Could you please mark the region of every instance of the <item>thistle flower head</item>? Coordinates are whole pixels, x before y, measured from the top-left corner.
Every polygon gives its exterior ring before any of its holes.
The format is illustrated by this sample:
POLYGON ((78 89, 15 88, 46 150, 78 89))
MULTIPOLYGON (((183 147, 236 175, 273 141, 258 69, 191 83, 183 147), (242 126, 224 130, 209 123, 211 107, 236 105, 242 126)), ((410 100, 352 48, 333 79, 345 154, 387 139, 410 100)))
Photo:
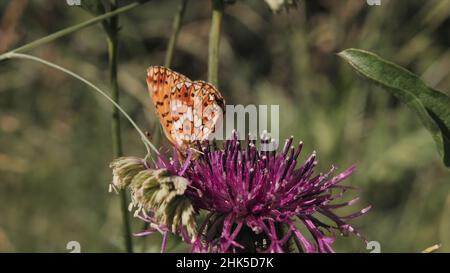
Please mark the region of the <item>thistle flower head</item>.
MULTIPOLYGON (((346 216, 338 216, 334 210, 355 204, 358 198, 345 202, 339 201, 350 187, 339 184, 354 172, 355 167, 351 167, 333 177, 334 167, 327 173, 315 174, 314 169, 317 164, 315 151, 301 164, 297 164, 303 145, 301 141, 296 149, 292 146, 293 138, 287 140, 281 153, 258 150, 255 141, 249 141, 243 146, 234 133, 232 138, 224 143, 224 147, 220 149, 208 142, 198 143, 199 156, 189 152, 186 159, 179 158, 175 150, 173 158, 168 159, 159 154, 153 169, 145 160, 133 157, 117 159, 111 163, 114 175, 112 185, 119 189, 130 188, 132 200, 129 209, 136 208, 134 215, 150 223, 150 229, 137 235, 145 235, 158 231, 164 235, 162 250, 164 250, 169 231, 179 235, 192 247, 192 252, 280 252, 291 251, 288 242, 294 241, 300 252, 334 252, 332 246, 337 232, 344 235, 351 234, 361 237, 358 231, 351 226, 348 221, 366 213, 370 206, 346 216), (200 211, 206 211, 206 218, 197 230, 196 219, 200 211)), ((262 144, 267 143, 267 139, 263 138, 262 144)))
POLYGON ((357 198, 347 202, 336 203, 349 188, 339 184, 354 172, 354 166, 333 177, 334 167, 327 173, 314 174, 314 169, 317 163, 315 153, 311 154, 301 166, 296 166, 302 147, 301 142, 295 150, 292 146, 293 138, 288 139, 281 153, 260 151, 252 140, 243 146, 235 134, 231 139, 225 142, 223 149, 214 149, 212 144, 198 145, 202 153, 198 159, 192 160, 191 153, 185 161, 180 160, 175 153, 173 158, 169 160, 160 155, 155 167, 167 170, 174 175, 185 177, 189 182, 185 195, 192 203, 196 210, 209 212, 206 219, 198 230, 196 238, 192 245, 192 252, 229 252, 252 251, 281 252, 288 251, 288 241, 293 239, 302 252, 333 252, 332 246, 336 233, 360 235, 347 221, 368 212, 370 206, 348 216, 338 216, 333 210, 354 204, 357 198), (305 235, 300 226, 304 226, 310 235, 305 235))

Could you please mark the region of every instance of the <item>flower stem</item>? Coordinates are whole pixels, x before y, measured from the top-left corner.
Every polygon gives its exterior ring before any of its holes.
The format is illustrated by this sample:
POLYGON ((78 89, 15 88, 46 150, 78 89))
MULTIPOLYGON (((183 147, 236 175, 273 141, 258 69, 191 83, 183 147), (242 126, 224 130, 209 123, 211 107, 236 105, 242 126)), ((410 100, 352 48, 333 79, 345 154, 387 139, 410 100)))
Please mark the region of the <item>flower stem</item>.
POLYGON ((173 59, 174 51, 181 25, 184 15, 186 8, 187 0, 180 0, 180 1, 177 12, 174 17, 173 22, 173 26, 171 35, 166 52, 164 65, 169 68, 171 65, 173 59))
POLYGON ((0 55, 0 62, 8 58, 9 54, 14 53, 23 53, 31 50, 40 46, 48 43, 65 36, 82 29, 98 23, 122 13, 126 12, 147 2, 150 0, 142 0, 140 1, 136 1, 127 5, 110 12, 104 14, 83 22, 66 28, 44 37, 12 50, 7 52, 0 55))
POLYGON ((86 84, 105 98, 119 110, 125 117, 139 134, 144 145, 149 153, 152 149, 157 155, 159 152, 156 148, 148 139, 141 129, 137 125, 132 118, 128 115, 126 111, 117 104, 106 92, 102 90, 86 79, 79 75, 71 71, 60 66, 40 58, 31 55, 18 53, 13 53, 11 52, 6 55, 6 59, 15 59, 13 58, 31 60, 45 65, 53 68, 67 74, 80 81, 86 84))
POLYGON ((209 37, 208 65, 208 81, 212 84, 218 87, 219 52, 220 44, 220 36, 221 26, 224 8, 224 4, 223 0, 212 0, 212 7, 213 5, 211 25, 209 37))
MULTIPOLYGON (((109 24, 105 25, 110 29, 105 30, 107 34, 108 53, 108 57, 110 76, 110 81, 112 93, 111 96, 114 101, 119 105, 119 89, 117 77, 118 65, 118 43, 119 21, 118 15, 109 19, 109 24)), ((127 208, 128 206, 127 194, 125 189, 120 191, 120 202, 122 214, 123 228, 123 233, 126 251, 129 253, 133 253, 133 245, 131 232, 130 219, 129 213, 127 208)), ((118 109, 114 107, 112 114, 111 126, 113 154, 115 158, 121 157, 123 153, 122 141, 120 127, 120 114, 118 109)), ((110 0, 111 6, 111 11, 117 10, 117 0, 110 0)))

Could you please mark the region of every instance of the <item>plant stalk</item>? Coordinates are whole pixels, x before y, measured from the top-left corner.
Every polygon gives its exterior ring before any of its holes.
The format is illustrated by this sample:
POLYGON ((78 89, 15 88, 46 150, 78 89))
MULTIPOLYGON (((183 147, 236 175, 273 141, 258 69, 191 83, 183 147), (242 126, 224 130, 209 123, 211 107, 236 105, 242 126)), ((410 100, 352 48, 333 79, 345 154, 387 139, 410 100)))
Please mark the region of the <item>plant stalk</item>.
MULTIPOLYGON (((119 87, 117 78, 118 64, 118 45, 119 19, 117 15, 109 19, 108 29, 107 32, 108 56, 111 90, 112 90, 111 97, 116 103, 120 105, 119 100, 119 87)), ((123 233, 126 251, 129 253, 133 253, 133 245, 131 232, 130 219, 129 213, 127 208, 128 206, 127 193, 125 189, 120 190, 120 202, 122 214, 123 228, 123 233)), ((112 113, 111 128, 113 153, 115 158, 121 157, 123 154, 122 140, 120 126, 120 111, 114 106, 112 113)), ((117 0, 110 0, 111 4, 111 11, 117 10, 117 0)))
POLYGON ((31 50, 40 46, 48 43, 77 31, 101 22, 107 19, 128 11, 150 1, 151 0, 140 0, 142 1, 137 1, 117 9, 83 22, 66 28, 44 37, 12 50, 4 53, 0 55, 0 61, 2 61, 9 58, 9 54, 14 53, 23 53, 31 50))
POLYGON ((55 64, 40 58, 31 55, 18 53, 8 53, 7 59, 24 59, 29 60, 40 63, 53 68, 66 74, 82 82, 90 87, 95 91, 101 95, 117 108, 125 117, 135 129, 141 138, 141 139, 149 154, 152 150, 155 154, 159 154, 159 152, 153 144, 151 143, 143 132, 126 112, 126 111, 117 104, 106 92, 102 90, 86 79, 79 75, 67 69, 55 64))
POLYGON ((220 44, 220 36, 222 20, 224 8, 224 4, 223 0, 212 0, 212 17, 209 38, 208 64, 208 81, 215 86, 218 87, 219 54, 220 44))
POLYGON ((164 66, 169 68, 171 66, 173 58, 175 48, 182 22, 186 8, 187 2, 187 0, 180 0, 180 1, 177 12, 174 17, 173 21, 172 32, 169 41, 166 53, 165 58, 164 66))

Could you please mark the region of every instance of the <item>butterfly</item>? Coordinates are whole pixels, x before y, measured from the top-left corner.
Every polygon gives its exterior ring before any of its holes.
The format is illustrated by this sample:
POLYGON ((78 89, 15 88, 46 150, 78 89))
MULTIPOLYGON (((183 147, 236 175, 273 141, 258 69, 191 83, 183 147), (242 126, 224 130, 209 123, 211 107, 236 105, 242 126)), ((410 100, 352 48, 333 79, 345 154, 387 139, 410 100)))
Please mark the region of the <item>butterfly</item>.
POLYGON ((180 152, 185 155, 187 151, 194 143, 198 141, 202 142, 213 138, 217 127, 222 120, 225 109, 224 107, 225 103, 224 99, 218 90, 211 84, 204 81, 193 81, 181 74, 161 66, 150 66, 147 71, 147 83, 149 92, 164 132, 170 143, 180 152))

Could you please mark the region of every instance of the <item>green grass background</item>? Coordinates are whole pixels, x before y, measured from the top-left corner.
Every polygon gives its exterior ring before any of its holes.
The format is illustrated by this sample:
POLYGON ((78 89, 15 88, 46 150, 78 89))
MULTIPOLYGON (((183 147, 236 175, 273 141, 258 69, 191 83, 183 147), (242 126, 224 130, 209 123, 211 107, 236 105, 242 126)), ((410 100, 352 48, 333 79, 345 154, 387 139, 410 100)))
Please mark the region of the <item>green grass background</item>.
MULTIPOLYGON (((421 76, 432 87, 450 93, 450 0, 382 0, 382 6, 368 6, 363 0, 304 0, 299 9, 274 15, 261 0, 238 0, 236 4, 227 7, 223 23, 219 78, 221 91, 229 104, 280 104, 280 123, 281 139, 293 135, 295 139, 304 141, 306 153, 317 150, 320 170, 326 171, 332 163, 343 169, 355 163, 359 169, 346 183, 361 188, 362 199, 354 209, 373 204, 372 212, 353 222, 368 239, 381 242, 381 252, 418 252, 436 243, 442 244, 440 251, 450 252, 450 174, 441 162, 432 139, 413 112, 383 90, 367 83, 353 72, 335 53, 352 46, 372 51, 409 69, 421 76)), ((66 245, 68 241, 80 241, 82 252, 123 252, 119 196, 107 192, 111 176, 108 165, 112 158, 110 127, 111 106, 81 83, 42 65, 19 60, 12 60, 0 64, 0 252, 67 252, 66 245)), ((165 51, 178 1, 155 0, 121 17, 119 82, 121 90, 121 104, 143 129, 149 131, 158 146, 165 145, 145 87, 146 67, 163 64, 165 51)), ((0 50, 11 49, 70 25, 89 19, 91 15, 79 8, 69 6, 63 1, 42 1, 25 1, 23 12, 5 13, 11 1, 0 2, 0 50)), ((77 72, 103 88, 108 89, 108 69, 105 36, 100 26, 93 26, 34 50, 34 54, 77 72)), ((172 68, 194 79, 206 79, 208 37, 211 11, 208 0, 190 0, 188 5, 172 68)), ((122 123, 125 155, 142 155, 146 154, 134 129, 124 119, 122 123)), ((339 237, 335 247, 338 252, 368 252, 360 239, 339 237)), ((136 251, 159 251, 160 235, 134 239, 136 251)), ((142 221, 132 219, 133 232, 142 230, 142 221)), ((171 243, 168 251, 184 251, 184 246, 171 243)))

